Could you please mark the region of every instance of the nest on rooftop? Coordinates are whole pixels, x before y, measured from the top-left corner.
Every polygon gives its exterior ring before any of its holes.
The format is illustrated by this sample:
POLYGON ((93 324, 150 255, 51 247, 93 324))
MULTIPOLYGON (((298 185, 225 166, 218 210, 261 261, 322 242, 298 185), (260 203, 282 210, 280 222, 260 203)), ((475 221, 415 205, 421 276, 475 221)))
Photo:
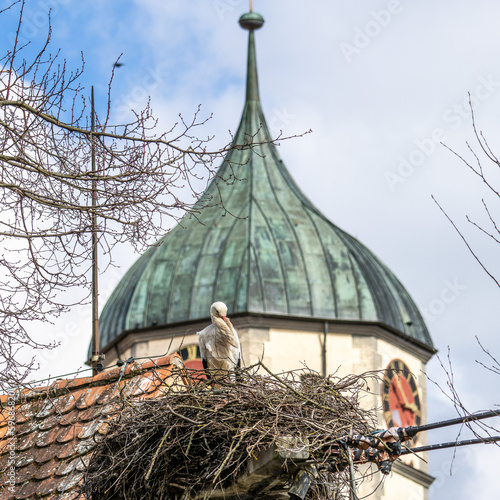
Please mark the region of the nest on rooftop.
MULTIPOLYGON (((138 401, 124 400, 118 416, 111 422, 107 434, 97 445, 83 484, 83 493, 88 498, 142 499, 146 498, 167 499, 208 498, 213 490, 221 490, 235 484, 247 468, 248 462, 255 461, 263 450, 286 448, 307 446, 309 462, 315 464, 316 477, 307 495, 308 499, 345 498, 348 470, 338 464, 343 451, 337 440, 346 434, 365 434, 374 428, 375 412, 363 409, 359 402, 367 386, 368 375, 340 378, 333 376, 324 378, 306 369, 275 375, 259 364, 240 372, 238 378, 219 380, 215 389, 206 381, 193 381, 181 390, 173 386, 159 399, 138 401)), ((283 475, 289 469, 285 460, 283 475)))

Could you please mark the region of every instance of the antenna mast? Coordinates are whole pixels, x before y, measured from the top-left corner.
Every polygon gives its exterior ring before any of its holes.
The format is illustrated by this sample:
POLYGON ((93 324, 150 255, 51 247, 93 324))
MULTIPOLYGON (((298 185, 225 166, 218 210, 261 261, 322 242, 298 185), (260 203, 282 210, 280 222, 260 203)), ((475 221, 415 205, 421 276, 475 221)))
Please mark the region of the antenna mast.
POLYGON ((95 137, 93 133, 95 132, 95 113, 94 88, 92 85, 91 94, 91 161, 92 183, 92 203, 91 222, 92 244, 92 353, 91 364, 93 371, 93 376, 97 375, 102 369, 101 361, 102 357, 99 351, 99 329, 98 306, 98 246, 97 223, 96 211, 97 203, 97 174, 95 152, 95 137))

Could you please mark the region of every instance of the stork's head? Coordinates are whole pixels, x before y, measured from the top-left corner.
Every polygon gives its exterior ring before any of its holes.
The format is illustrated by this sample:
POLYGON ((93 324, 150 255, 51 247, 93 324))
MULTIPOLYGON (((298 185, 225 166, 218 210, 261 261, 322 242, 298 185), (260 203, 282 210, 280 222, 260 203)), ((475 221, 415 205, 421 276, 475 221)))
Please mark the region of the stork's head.
POLYGON ((221 318, 225 321, 227 314, 227 306, 222 302, 216 302, 214 303, 213 303, 210 309, 210 313, 213 319, 214 318, 221 318))

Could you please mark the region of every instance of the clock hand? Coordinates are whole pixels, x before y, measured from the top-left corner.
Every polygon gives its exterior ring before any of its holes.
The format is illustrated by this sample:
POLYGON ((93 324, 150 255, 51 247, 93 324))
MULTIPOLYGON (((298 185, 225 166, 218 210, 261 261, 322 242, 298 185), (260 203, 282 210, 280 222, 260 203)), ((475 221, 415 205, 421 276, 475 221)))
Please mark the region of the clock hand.
POLYGON ((417 408, 415 404, 416 403, 409 403, 405 392, 404 391, 398 374, 397 373, 395 377, 396 383, 403 400, 402 407, 411 411, 416 414, 417 408))
POLYGON ((418 408, 416 404, 414 403, 410 403, 412 404, 405 404, 404 407, 409 410, 413 413, 417 413, 418 412, 418 408))

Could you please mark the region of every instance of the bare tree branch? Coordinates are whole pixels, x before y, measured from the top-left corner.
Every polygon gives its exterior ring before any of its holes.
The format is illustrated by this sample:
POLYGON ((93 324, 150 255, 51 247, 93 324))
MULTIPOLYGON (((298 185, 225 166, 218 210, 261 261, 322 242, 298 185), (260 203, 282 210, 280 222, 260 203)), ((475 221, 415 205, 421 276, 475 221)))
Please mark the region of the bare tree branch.
POLYGON ((111 253, 116 246, 126 242, 140 250, 153 243, 172 225, 188 213, 197 217, 204 206, 218 206, 224 211, 223 198, 198 200, 208 181, 215 176, 217 182, 238 182, 233 173, 224 179, 216 176, 216 168, 231 148, 252 149, 257 142, 257 134, 245 138, 244 144, 237 145, 230 143, 219 149, 209 147, 213 137, 200 138, 196 132, 212 117, 202 118, 200 106, 190 121, 181 116, 168 132, 158 132, 156 119, 149 104, 144 109, 134 112, 134 119, 126 124, 110 125, 112 74, 103 115, 96 114, 96 130, 91 129, 88 93, 80 82, 84 69, 83 55, 80 68, 70 70, 58 51, 54 56, 47 52, 51 35, 50 20, 46 39, 37 53, 28 60, 23 57, 28 52, 20 37, 25 0, 19 0, 0 11, 0 15, 9 9, 18 9, 17 30, 12 48, 0 58, 0 209, 2 213, 0 232, 0 386, 12 380, 18 383, 25 378, 34 365, 34 358, 25 363, 19 361, 19 350, 51 348, 53 343, 41 343, 27 333, 26 323, 30 321, 51 321, 74 304, 88 301, 90 292, 89 273, 92 252, 91 237, 92 218, 98 221, 99 247, 108 260, 102 267, 112 264, 111 253), (63 298, 62 291, 76 289, 81 295, 72 301, 63 298), (93 147, 96 160, 96 171, 92 173, 91 160, 93 147), (97 199, 92 202, 93 190, 97 199))
POLYGON ((452 225, 461 238, 462 239, 472 255, 483 269, 498 286, 500 286, 500 284, 493 274, 488 270, 474 251, 463 234, 461 232, 453 221, 433 196, 432 198, 442 212, 452 225))

